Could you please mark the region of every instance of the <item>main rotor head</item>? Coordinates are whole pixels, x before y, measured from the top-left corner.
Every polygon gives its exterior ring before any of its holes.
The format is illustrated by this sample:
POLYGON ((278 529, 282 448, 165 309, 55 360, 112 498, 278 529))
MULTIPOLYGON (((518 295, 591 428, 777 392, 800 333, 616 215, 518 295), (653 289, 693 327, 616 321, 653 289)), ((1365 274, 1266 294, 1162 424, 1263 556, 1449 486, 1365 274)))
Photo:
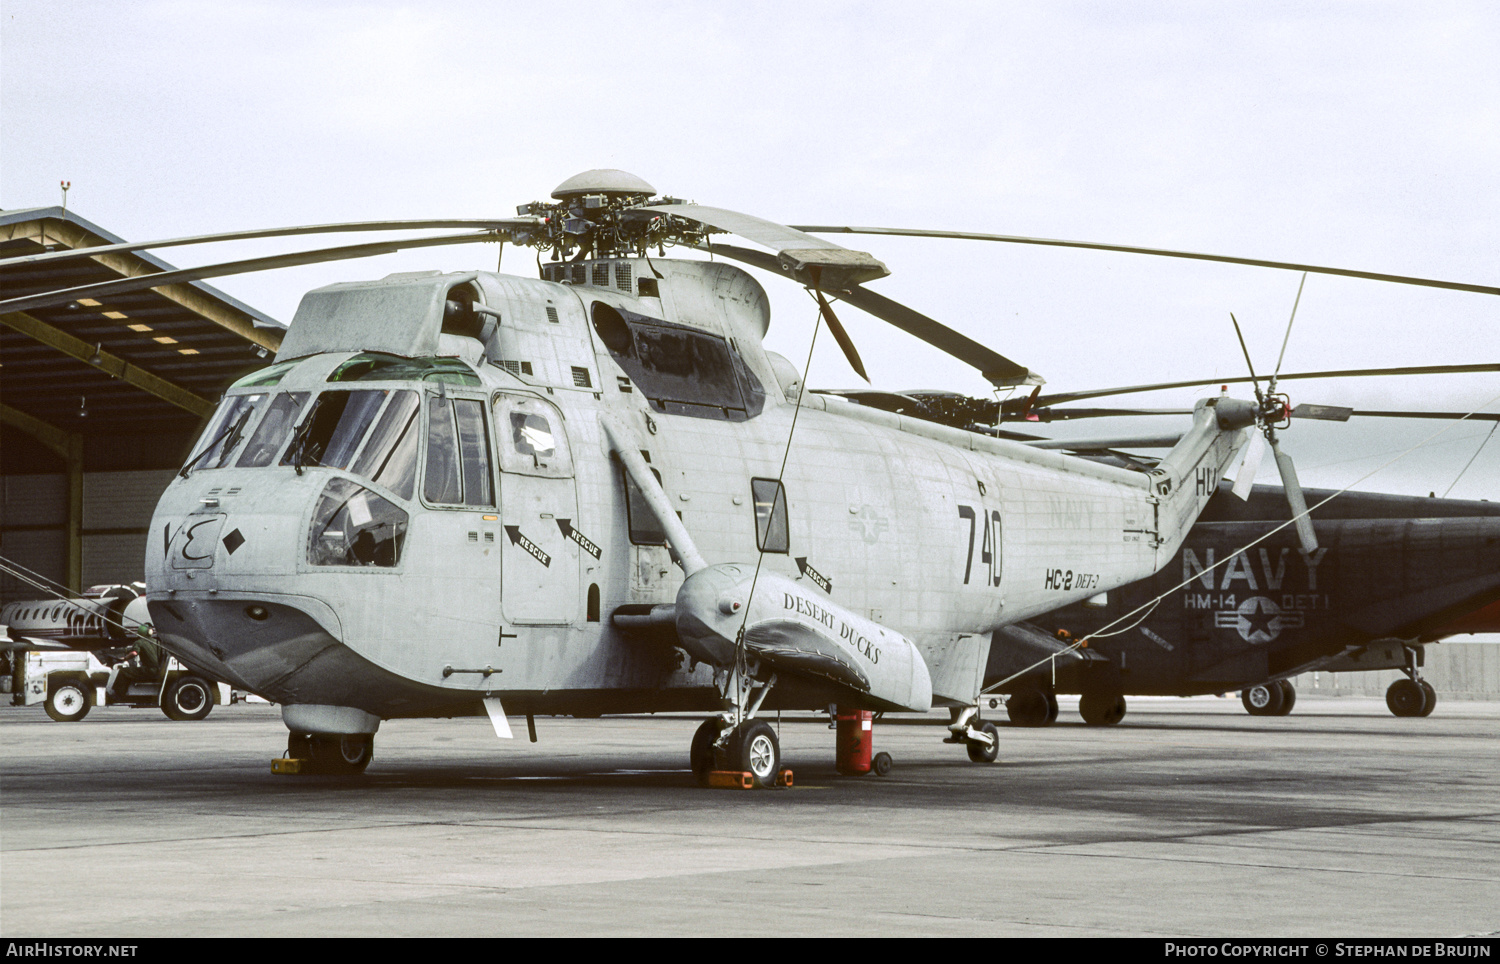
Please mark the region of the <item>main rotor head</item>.
POLYGON ((695 246, 705 243, 710 230, 700 223, 650 210, 651 207, 682 203, 676 198, 664 197, 653 200, 657 189, 637 176, 620 170, 598 169, 580 173, 562 182, 550 195, 557 203, 533 202, 517 206, 518 215, 538 218, 535 228, 512 233, 513 242, 551 251, 553 260, 581 257, 602 258, 645 255, 652 247, 664 256, 666 246, 680 244, 695 246))

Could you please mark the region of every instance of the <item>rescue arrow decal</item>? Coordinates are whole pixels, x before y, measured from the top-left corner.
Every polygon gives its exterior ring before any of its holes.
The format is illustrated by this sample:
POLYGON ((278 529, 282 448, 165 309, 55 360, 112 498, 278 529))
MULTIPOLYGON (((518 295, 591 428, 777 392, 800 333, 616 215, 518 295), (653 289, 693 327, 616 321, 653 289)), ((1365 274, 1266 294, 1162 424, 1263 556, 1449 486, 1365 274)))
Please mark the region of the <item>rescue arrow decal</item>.
POLYGON ((601 558, 602 550, 594 543, 571 526, 569 519, 556 519, 557 524, 563 536, 573 541, 597 560, 601 558))
POLYGON ((800 572, 821 588, 825 593, 831 595, 832 586, 831 581, 820 573, 808 563, 807 557, 797 557, 795 560, 800 572))
POLYGON ((550 568, 550 556, 529 539, 522 534, 518 526, 507 525, 504 528, 512 544, 519 546, 543 565, 550 568))

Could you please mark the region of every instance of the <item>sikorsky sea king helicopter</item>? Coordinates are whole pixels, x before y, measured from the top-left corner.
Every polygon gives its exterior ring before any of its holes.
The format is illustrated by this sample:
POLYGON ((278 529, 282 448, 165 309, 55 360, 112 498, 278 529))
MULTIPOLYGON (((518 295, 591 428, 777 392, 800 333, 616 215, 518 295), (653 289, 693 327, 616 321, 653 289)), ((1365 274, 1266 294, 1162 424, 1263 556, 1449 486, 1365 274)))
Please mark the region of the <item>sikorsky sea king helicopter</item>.
MULTIPOLYGON (((291 755, 324 772, 360 772, 369 762, 378 725, 390 718, 486 715, 506 734, 505 715, 701 710, 709 715, 689 748, 693 772, 738 771, 765 786, 783 771, 777 737, 763 715, 778 708, 951 711, 950 738, 978 762, 996 758, 997 729, 979 717, 978 698, 994 630, 1147 577, 1171 560, 1252 426, 1268 433, 1286 411, 1281 396, 1200 399, 1179 442, 1150 468, 1105 464, 827 394, 804 392, 796 366, 762 347, 770 316, 765 291, 749 273, 721 261, 667 259, 667 245, 689 246, 781 274, 807 287, 856 371, 864 370, 827 299, 854 304, 973 364, 996 386, 1041 385, 1030 370, 862 286, 889 273, 874 257, 762 219, 667 198, 624 171, 588 171, 505 221, 477 222, 487 237, 552 252, 536 280, 490 272, 410 273, 316 289, 305 296, 272 364, 232 385, 155 512, 145 565, 150 612, 161 643, 191 667, 282 704, 291 755), (713 242, 732 232, 772 253, 713 242)), ((256 268, 350 256, 350 248, 258 260, 256 268)))

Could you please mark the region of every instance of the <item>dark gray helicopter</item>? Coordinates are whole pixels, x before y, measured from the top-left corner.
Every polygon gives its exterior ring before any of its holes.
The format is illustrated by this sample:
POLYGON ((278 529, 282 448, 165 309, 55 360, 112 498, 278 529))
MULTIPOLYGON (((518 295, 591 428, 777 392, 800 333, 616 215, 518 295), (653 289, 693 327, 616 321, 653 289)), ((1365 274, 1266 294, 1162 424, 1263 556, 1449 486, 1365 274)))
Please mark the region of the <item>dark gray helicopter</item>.
POLYGON ((1057 719, 1056 693, 1080 693, 1079 710, 1088 724, 1114 724, 1124 716, 1126 695, 1194 695, 1241 690, 1245 708, 1255 716, 1290 713, 1297 694, 1288 679, 1303 672, 1400 669, 1407 675, 1390 686, 1386 703, 1396 716, 1426 716, 1436 704, 1436 691, 1420 674, 1425 644, 1459 633, 1500 631, 1500 505, 1484 502, 1346 492, 1306 490, 1319 547, 1311 554, 1301 552, 1294 532, 1282 527, 1288 518, 1284 493, 1276 487, 1256 487, 1245 502, 1235 497, 1226 481, 1195 524, 1173 562, 1148 579, 997 631, 986 670, 986 691, 1006 694, 1009 718, 1022 725, 1044 725, 1057 719), (1087 645, 1076 649, 1071 641, 1087 637, 1087 645))

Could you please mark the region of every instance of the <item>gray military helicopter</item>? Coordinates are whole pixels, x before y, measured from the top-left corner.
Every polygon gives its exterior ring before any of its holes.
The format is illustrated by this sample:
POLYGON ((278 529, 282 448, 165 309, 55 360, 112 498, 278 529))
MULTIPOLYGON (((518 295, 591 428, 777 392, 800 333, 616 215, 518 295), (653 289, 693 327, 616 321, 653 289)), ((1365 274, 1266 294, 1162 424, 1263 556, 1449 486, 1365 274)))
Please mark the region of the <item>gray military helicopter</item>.
MULTIPOLYGON (((889 273, 874 257, 762 219, 667 198, 624 171, 588 171, 504 221, 373 223, 227 235, 241 237, 380 227, 477 226, 483 233, 354 246, 151 276, 153 284, 442 243, 500 240, 552 253, 536 280, 492 272, 410 273, 320 288, 305 295, 272 365, 233 384, 155 512, 145 565, 151 615, 163 645, 190 666, 282 704, 290 755, 325 773, 363 771, 382 719, 486 714, 506 733, 505 714, 708 711, 689 749, 693 772, 738 771, 767 786, 783 771, 777 737, 763 714, 780 708, 915 711, 949 707, 951 736, 976 762, 996 759, 997 729, 980 718, 978 698, 994 630, 1149 576, 1172 559, 1244 438, 1282 415, 1279 400, 1201 399, 1181 440, 1149 470, 1109 465, 831 395, 805 392, 795 366, 761 346, 770 319, 766 293, 749 273, 721 261, 667 259, 666 246, 684 245, 772 271, 807 287, 856 372, 864 370, 827 297, 855 305, 974 365, 998 388, 1041 384, 1027 368, 862 285, 889 273), (736 233, 772 253, 716 243, 719 233, 736 233)), ((143 286, 131 279, 0 302, 6 310, 143 286)))

